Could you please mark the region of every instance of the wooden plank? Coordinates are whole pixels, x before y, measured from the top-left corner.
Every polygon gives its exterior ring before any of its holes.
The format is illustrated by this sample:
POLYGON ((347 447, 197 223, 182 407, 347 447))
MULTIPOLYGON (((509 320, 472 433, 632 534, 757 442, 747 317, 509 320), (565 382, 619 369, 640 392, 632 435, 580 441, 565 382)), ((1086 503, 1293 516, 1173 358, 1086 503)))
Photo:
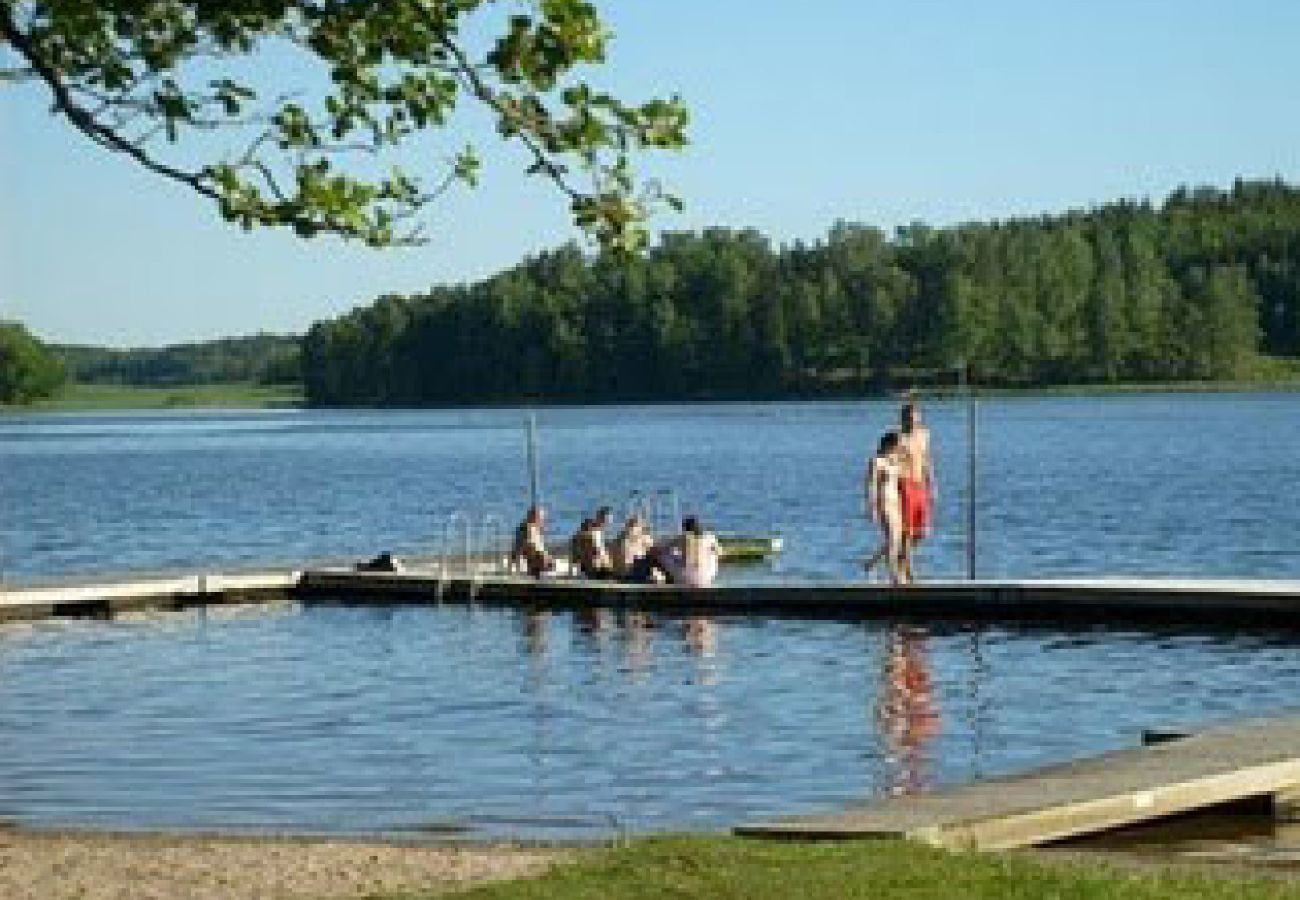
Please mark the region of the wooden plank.
POLYGON ((1245 799, 1285 793, 1300 782, 1300 717, 1224 726, 1172 742, 1113 752, 1086 760, 1049 767, 1010 778, 994 779, 918 796, 890 798, 839 812, 740 826, 735 832, 753 837, 830 838, 899 837, 953 849, 1000 850, 1039 845, 1245 799))

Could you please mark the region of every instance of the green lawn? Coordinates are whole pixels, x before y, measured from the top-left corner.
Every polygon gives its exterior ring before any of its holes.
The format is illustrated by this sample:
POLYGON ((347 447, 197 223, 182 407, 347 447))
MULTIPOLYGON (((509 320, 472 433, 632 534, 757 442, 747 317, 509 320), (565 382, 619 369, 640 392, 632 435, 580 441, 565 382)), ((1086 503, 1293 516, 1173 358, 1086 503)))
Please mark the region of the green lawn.
POLYGON ((456 896, 481 900, 603 900, 607 898, 698 898, 712 900, 784 900, 788 898, 888 900, 960 900, 964 898, 1058 898, 1062 900, 1137 900, 1215 898, 1238 900, 1300 896, 1300 889, 1276 877, 1255 879, 1160 869, 1119 869, 1077 860, 1047 861, 1022 855, 952 854, 901 842, 781 843, 718 837, 681 837, 636 841, 629 848, 581 852, 574 863, 559 865, 546 876, 484 886, 456 896))
POLYGON ((297 386, 273 386, 234 383, 230 384, 189 385, 160 388, 97 384, 71 384, 55 398, 34 404, 27 409, 72 411, 81 410, 199 408, 258 408, 296 406, 303 403, 302 389, 297 386))

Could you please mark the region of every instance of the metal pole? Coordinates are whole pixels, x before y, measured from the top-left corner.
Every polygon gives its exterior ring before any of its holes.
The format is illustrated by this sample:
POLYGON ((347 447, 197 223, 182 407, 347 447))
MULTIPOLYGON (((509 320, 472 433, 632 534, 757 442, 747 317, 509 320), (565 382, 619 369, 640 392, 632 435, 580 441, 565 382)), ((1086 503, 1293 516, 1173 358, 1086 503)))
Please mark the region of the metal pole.
POLYGON ((527 439, 527 448, 530 483, 530 507, 536 507, 540 504, 539 467, 535 414, 530 412, 528 416, 526 433, 527 439))
POLYGON ((975 396, 971 382, 969 366, 963 363, 962 372, 962 384, 966 397, 967 413, 968 479, 967 500, 967 577, 971 580, 976 579, 976 549, 977 527, 976 507, 977 497, 977 421, 975 396))

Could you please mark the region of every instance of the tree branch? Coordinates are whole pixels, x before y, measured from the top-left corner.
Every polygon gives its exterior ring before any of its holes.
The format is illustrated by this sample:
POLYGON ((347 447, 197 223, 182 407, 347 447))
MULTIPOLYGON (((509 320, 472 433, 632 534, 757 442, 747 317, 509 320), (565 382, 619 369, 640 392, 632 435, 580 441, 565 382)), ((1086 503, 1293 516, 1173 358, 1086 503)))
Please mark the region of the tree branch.
POLYGON ((220 195, 213 187, 204 183, 201 173, 187 172, 157 160, 140 146, 127 140, 112 129, 104 125, 74 99, 71 91, 56 71, 41 56, 26 34, 19 30, 6 4, 0 4, 0 33, 28 63, 37 76, 47 85, 54 97, 54 108, 79 130, 100 145, 128 156, 147 169, 166 178, 186 185, 198 193, 214 200, 220 200, 220 195))
MULTIPOLYGON (((505 120, 520 125, 517 115, 502 104, 498 96, 486 82, 480 72, 480 67, 472 63, 462 49, 439 28, 433 18, 429 16, 431 29, 437 42, 455 60, 455 74, 471 93, 505 120)), ((521 127, 516 135, 534 159, 530 170, 544 173, 572 200, 584 199, 585 195, 567 182, 564 170, 538 143, 532 135, 521 127)))

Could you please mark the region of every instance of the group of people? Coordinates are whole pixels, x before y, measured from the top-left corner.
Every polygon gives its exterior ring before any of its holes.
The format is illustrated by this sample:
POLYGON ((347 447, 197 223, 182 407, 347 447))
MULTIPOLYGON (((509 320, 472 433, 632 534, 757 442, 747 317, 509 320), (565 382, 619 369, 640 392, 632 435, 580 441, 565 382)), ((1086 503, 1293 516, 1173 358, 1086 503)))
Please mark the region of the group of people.
MULTIPOLYGON (((913 555, 917 546, 930 534, 936 488, 929 430, 921 423, 918 405, 911 400, 902 405, 900 428, 886 432, 868 463, 865 480, 866 516, 880 527, 882 544, 863 564, 868 573, 883 562, 893 584, 910 584, 913 579, 913 555)), ((643 583, 669 583, 697 587, 710 586, 717 576, 721 550, 716 535, 706 531, 696 516, 686 516, 680 533, 656 542, 643 516, 632 514, 614 539, 606 542, 605 533, 611 522, 611 507, 603 506, 583 521, 569 542, 569 572, 590 578, 643 583)), ((559 572, 560 565, 548 550, 545 535, 546 516, 543 507, 534 504, 516 529, 511 557, 513 569, 536 577, 559 572)))
MULTIPOLYGON (((602 505, 592 517, 584 519, 568 545, 570 570, 587 578, 638 583, 668 583, 699 587, 711 586, 717 575, 720 558, 720 546, 716 535, 706 530, 696 516, 683 518, 681 533, 656 542, 643 516, 633 513, 615 537, 607 543, 604 532, 611 522, 611 508, 602 505)), ((516 530, 511 556, 513 569, 537 577, 558 572, 558 562, 548 550, 545 535, 546 516, 543 507, 531 506, 516 530)))
POLYGON ((877 451, 868 463, 865 480, 867 517, 879 525, 882 535, 882 545, 864 564, 867 573, 883 561, 887 567, 891 581, 896 584, 910 584, 913 579, 912 559, 915 548, 928 534, 931 526, 935 487, 929 430, 921 424, 919 411, 915 402, 909 401, 902 406, 900 428, 886 432, 880 439, 877 451))

